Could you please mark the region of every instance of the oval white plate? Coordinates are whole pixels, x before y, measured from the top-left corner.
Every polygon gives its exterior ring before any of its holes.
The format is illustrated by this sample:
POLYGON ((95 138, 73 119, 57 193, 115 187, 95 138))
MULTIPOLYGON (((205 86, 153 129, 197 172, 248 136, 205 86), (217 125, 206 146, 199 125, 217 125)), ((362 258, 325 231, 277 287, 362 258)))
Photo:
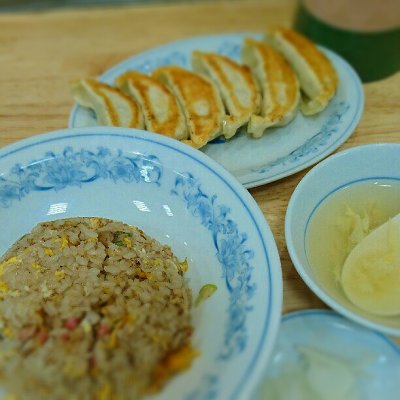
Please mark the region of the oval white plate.
MULTIPOLYGON (((362 85, 358 76, 346 61, 331 51, 322 49, 335 66, 339 77, 339 87, 337 93, 327 108, 315 117, 303 117, 300 112, 291 123, 284 127, 271 129, 260 139, 250 139, 245 133, 238 134, 229 141, 217 140, 201 149, 230 172, 246 187, 255 187, 293 174, 317 162, 335 150, 351 135, 359 121, 363 110, 364 100, 362 85)), ((132 69, 147 73, 162 65, 178 65, 190 69, 191 52, 195 50, 211 51, 226 55, 240 62, 241 45, 245 37, 262 38, 261 34, 249 33, 247 34, 231 34, 197 37, 168 44, 148 51, 130 58, 112 68, 99 77, 100 81, 113 84, 116 77, 126 71, 132 69)), ((94 115, 89 109, 75 106, 70 114, 69 127, 85 127, 98 125, 94 115)))
POLYGON ((353 320, 370 328, 392 335, 400 336, 400 316, 385 317, 375 316, 362 310, 351 303, 344 294, 334 293, 330 288, 329 290, 319 281, 309 263, 307 253, 306 238, 308 225, 313 214, 321 203, 330 195, 340 189, 358 182, 367 181, 372 181, 386 182, 390 184, 400 183, 400 144, 387 143, 358 146, 348 149, 331 156, 311 169, 300 182, 293 193, 289 202, 285 219, 285 238, 290 256, 297 271, 304 281, 317 296, 336 311, 353 320))
POLYGON ((95 216, 111 218, 138 226, 161 242, 170 245, 178 257, 189 259, 189 283, 195 297, 200 287, 207 283, 218 285, 218 291, 194 313, 195 332, 193 342, 201 353, 190 370, 175 377, 155 399, 242 399, 247 397, 256 383, 270 355, 280 320, 282 293, 280 262, 275 243, 267 222, 252 197, 230 174, 203 154, 171 139, 130 129, 100 127, 58 131, 24 140, 0 150, 0 220, 3 228, 0 232, 0 251, 1 255, 17 238, 29 231, 40 221, 79 216, 95 216))
MULTIPOLYGON (((400 348, 387 337, 350 321, 331 311, 312 310, 289 313, 283 317, 279 334, 272 359, 265 373, 264 380, 270 379, 277 376, 287 369, 288 365, 296 365, 300 359, 300 355, 297 349, 301 346, 306 346, 315 349, 352 364, 360 367, 357 376, 356 387, 360 394, 360 399, 367 400, 383 399, 388 400, 397 400, 400 392, 400 348)), ((260 388, 253 400, 263 400, 260 388)), ((342 382, 332 382, 335 377, 331 377, 331 382, 340 386, 342 382)), ((270 399, 274 400, 284 400, 282 399, 270 399)))

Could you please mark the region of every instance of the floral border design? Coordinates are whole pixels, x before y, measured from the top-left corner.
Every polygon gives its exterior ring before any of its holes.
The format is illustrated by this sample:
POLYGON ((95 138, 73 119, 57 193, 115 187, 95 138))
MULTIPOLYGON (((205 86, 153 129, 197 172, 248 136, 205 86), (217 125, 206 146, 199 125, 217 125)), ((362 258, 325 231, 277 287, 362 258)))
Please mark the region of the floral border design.
POLYGON ((195 390, 186 396, 186 400, 218 400, 218 391, 216 387, 218 383, 218 378, 214 375, 207 375, 203 377, 202 382, 199 386, 199 388, 195 390))
POLYGON ((300 159, 315 153, 319 152, 320 148, 326 146, 329 140, 338 130, 344 116, 350 108, 350 104, 344 101, 342 101, 334 104, 334 110, 320 130, 302 145, 287 155, 279 158, 274 161, 269 163, 261 168, 253 169, 252 172, 263 174, 278 166, 284 166, 288 164, 297 163, 300 159))
MULTIPOLYGON (((71 186, 80 187, 84 184, 101 179, 134 183, 144 182, 159 185, 163 174, 163 168, 158 158, 154 155, 132 154, 127 155, 120 150, 113 151, 105 147, 98 147, 97 152, 84 149, 76 151, 69 145, 59 154, 47 151, 41 159, 33 161, 26 165, 15 164, 7 175, 0 177, 0 207, 9 208, 16 200, 20 201, 33 191, 58 191, 71 186)), ((241 233, 230 215, 230 210, 227 206, 218 204, 216 195, 210 196, 202 192, 200 183, 192 174, 188 173, 177 177, 172 192, 183 200, 187 208, 211 233, 217 257, 222 267, 222 272, 230 297, 227 326, 224 339, 224 346, 219 355, 219 359, 226 360, 245 349, 248 338, 246 327, 246 315, 252 308, 249 304, 257 285, 250 282, 253 268, 250 262, 254 255, 253 251, 247 248, 247 237, 245 233, 241 233)))
POLYGON ((15 200, 21 200, 32 191, 61 190, 69 186, 80 186, 85 183, 91 182, 101 179, 110 179, 116 182, 120 180, 128 183, 135 182, 155 183, 159 186, 163 171, 161 164, 156 156, 139 154, 124 155, 122 150, 113 151, 105 147, 98 147, 97 152, 82 149, 75 152, 72 147, 67 146, 59 156, 53 152, 47 152, 42 159, 31 162, 27 165, 15 164, 6 176, 0 176, 0 207, 9 208, 15 200))
MULTIPOLYGON (((158 68, 163 66, 172 65, 177 65, 186 68, 190 68, 191 59, 191 55, 181 51, 176 50, 168 53, 167 55, 155 57, 152 55, 146 56, 142 61, 134 63, 131 68, 133 68, 143 73, 149 73, 158 68)), ((218 48, 216 52, 219 54, 239 60, 240 58, 240 53, 241 45, 237 43, 233 43, 229 41, 225 41, 218 48)))
MULTIPOLYGON (((150 183, 160 186, 163 178, 163 167, 157 156, 137 153, 124 153, 121 149, 113 151, 106 147, 100 146, 94 151, 82 148, 76 151, 69 146, 59 153, 48 151, 44 156, 24 165, 18 163, 11 167, 9 172, 0 176, 0 208, 9 208, 16 201, 21 201, 32 192, 57 191, 73 186, 80 187, 84 184, 102 179, 130 183, 150 183)), ((253 268, 251 261, 254 255, 253 251, 247 248, 247 237, 245 233, 241 233, 230 215, 231 211, 226 205, 218 204, 216 195, 210 196, 202 191, 200 181, 188 172, 176 178, 171 193, 179 197, 194 217, 198 217, 202 225, 206 227, 211 234, 218 259, 222 267, 222 272, 229 295, 228 317, 224 337, 224 344, 216 360, 224 362, 245 350, 249 335, 246 327, 247 313, 253 309, 249 302, 257 287, 251 280, 253 268)), ((214 372, 202 377, 200 386, 187 395, 187 400, 216 400, 218 396, 219 375, 214 372)))
POLYGON ((141 62, 135 65, 135 69, 143 73, 149 73, 157 68, 168 65, 178 65, 182 67, 189 67, 189 60, 187 56, 183 53, 179 51, 174 51, 167 55, 168 56, 154 58, 150 57, 144 61, 141 62))
POLYGON ((240 60, 240 54, 242 46, 242 44, 227 41, 227 42, 222 43, 219 47, 216 52, 227 57, 232 58, 236 60, 240 60))
POLYGON ((222 360, 226 360, 239 353, 246 347, 248 336, 246 325, 247 313, 253 308, 249 303, 256 289, 256 285, 250 282, 253 268, 250 262, 255 253, 246 247, 247 235, 239 231, 237 224, 230 218, 230 209, 226 206, 217 204, 217 196, 208 196, 202 191, 200 182, 191 174, 186 174, 177 178, 172 193, 182 199, 193 216, 198 217, 202 223, 211 233, 217 257, 222 267, 222 271, 229 294, 230 300, 223 347, 218 357, 222 360))

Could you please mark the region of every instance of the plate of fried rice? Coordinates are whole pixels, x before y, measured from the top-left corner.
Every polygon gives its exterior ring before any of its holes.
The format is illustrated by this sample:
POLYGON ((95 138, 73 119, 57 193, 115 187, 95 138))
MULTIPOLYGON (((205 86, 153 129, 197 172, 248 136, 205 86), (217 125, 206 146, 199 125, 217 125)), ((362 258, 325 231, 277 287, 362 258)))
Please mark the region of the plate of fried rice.
POLYGON ((16 400, 35 399, 123 400, 127 399, 182 400, 245 399, 250 398, 270 358, 280 321, 282 301, 282 282, 280 262, 275 242, 267 222, 251 195, 226 171, 203 153, 163 136, 133 129, 99 127, 70 129, 39 135, 0 149, 0 366, 0 385, 3 398, 16 400))

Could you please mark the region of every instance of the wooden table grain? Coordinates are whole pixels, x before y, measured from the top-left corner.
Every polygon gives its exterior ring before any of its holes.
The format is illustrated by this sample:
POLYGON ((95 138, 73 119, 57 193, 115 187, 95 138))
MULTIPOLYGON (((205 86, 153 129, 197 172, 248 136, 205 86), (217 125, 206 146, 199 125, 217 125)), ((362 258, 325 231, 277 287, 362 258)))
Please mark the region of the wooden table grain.
MULTIPOLYGON (((70 110, 73 104, 68 87, 69 81, 76 78, 96 76, 123 59, 148 49, 171 41, 198 35, 233 32, 263 31, 266 27, 276 25, 290 25, 296 4, 291 0, 272 0, 268 1, 224 1, 173 5, 70 10, 21 14, 0 14, 0 147, 36 134, 66 127, 70 110)), ((275 236, 282 263, 284 286, 284 312, 310 308, 322 308, 326 307, 307 287, 296 272, 286 249, 284 235, 284 217, 290 195, 308 169, 282 180, 250 190, 265 216, 275 236)), ((400 142, 400 73, 383 80, 365 85, 365 109, 360 123, 351 137, 338 150, 367 143, 382 142, 400 142)))

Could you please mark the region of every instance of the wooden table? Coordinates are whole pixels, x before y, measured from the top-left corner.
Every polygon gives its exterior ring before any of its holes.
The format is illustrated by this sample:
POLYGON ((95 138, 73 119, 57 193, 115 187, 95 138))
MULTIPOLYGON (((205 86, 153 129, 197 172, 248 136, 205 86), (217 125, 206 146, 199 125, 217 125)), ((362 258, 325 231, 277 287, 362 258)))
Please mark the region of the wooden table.
MULTIPOLYGON (((110 8, 23 14, 0 14, 0 147, 35 134, 66 127, 69 113, 73 103, 69 91, 68 82, 75 78, 97 76, 113 65, 129 56, 158 45, 190 36, 225 32, 262 31, 269 25, 290 24, 294 10, 294 2, 289 0, 271 0, 267 1, 232 1, 184 5, 110 8)), ((287 252, 284 237, 284 217, 289 199, 294 189, 307 170, 282 180, 250 190, 263 212, 274 234, 281 257, 284 283, 284 312, 308 308, 321 308, 326 307, 305 285, 295 270, 287 252)), ((377 142, 400 142, 400 73, 387 79, 365 85, 365 111, 358 127, 348 141, 338 150, 362 144, 377 142)))

